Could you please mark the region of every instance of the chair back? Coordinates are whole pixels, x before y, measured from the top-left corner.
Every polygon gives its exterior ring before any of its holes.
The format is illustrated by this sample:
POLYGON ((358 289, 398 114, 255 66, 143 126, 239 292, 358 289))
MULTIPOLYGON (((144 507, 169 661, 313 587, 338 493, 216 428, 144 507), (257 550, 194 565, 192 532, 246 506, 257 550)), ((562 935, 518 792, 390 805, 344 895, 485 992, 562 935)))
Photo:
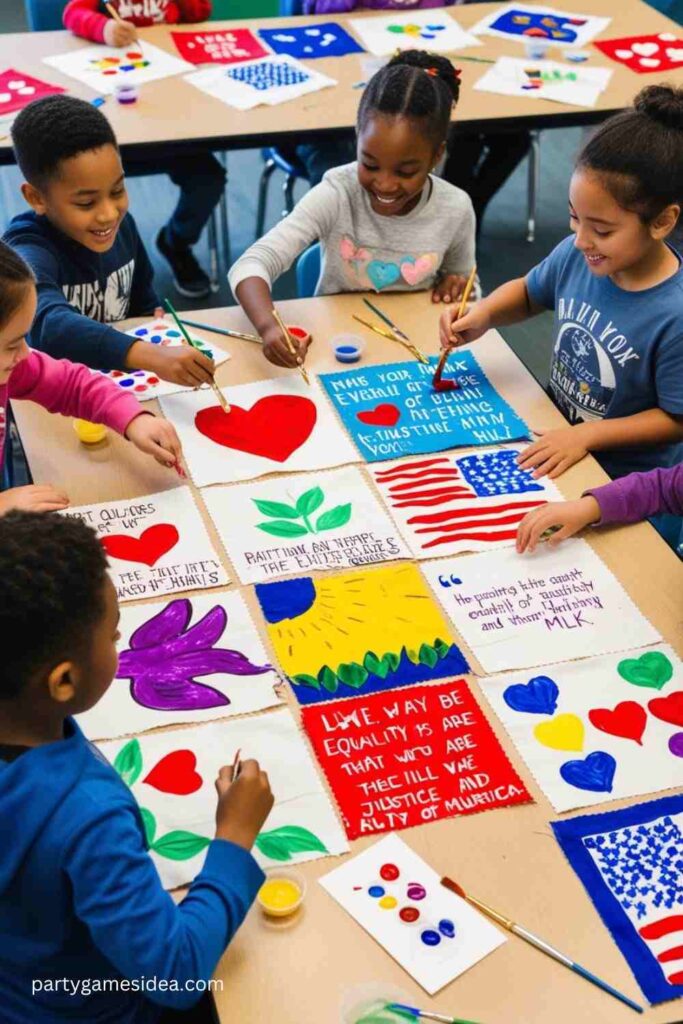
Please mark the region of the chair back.
POLYGON ((58 30, 64 28, 62 17, 65 5, 65 0, 24 0, 24 4, 29 27, 33 31, 43 31, 58 30))
POLYGON ((297 294, 298 298, 309 298, 314 296, 320 275, 321 269, 321 247, 319 242, 312 245, 300 255, 297 261, 296 268, 297 294))

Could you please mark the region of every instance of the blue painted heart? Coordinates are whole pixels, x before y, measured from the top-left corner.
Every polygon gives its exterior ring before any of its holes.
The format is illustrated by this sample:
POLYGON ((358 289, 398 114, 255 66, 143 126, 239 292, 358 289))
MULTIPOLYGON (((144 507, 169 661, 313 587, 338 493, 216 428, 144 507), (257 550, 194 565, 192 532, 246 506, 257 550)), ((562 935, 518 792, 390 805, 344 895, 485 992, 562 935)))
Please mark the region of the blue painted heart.
POLYGON ((398 281, 400 277, 400 270, 398 265, 394 263, 388 263, 377 260, 372 260, 367 267, 367 274, 373 286, 377 291, 389 287, 398 281))
POLYGON ((594 792, 611 792, 616 768, 616 759, 607 753, 602 751, 590 753, 585 759, 574 760, 566 762, 560 767, 560 775, 568 784, 577 788, 594 792))
POLYGON ((545 676, 532 677, 527 684, 514 684, 507 687, 503 694, 504 701, 513 711, 552 715, 556 711, 559 688, 553 680, 545 676))

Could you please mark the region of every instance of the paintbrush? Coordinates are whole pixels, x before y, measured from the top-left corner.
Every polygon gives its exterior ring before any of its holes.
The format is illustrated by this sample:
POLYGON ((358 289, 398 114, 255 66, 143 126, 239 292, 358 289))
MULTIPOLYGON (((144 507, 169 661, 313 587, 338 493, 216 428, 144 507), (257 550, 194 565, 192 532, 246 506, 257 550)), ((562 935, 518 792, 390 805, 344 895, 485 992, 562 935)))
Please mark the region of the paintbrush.
POLYGON ((261 338, 256 335, 244 332, 235 331, 230 329, 218 327, 200 322, 189 320, 184 318, 180 321, 183 325, 192 327, 210 332, 227 337, 249 341, 258 344, 262 344, 261 338))
POLYGON ((505 929, 513 933, 560 963, 586 979, 596 986, 639 1013, 643 1013, 643 1008, 623 994, 562 953, 539 937, 474 897, 466 894, 459 884, 445 876, 440 879, 442 885, 462 898, 505 929))
MULTIPOLYGON (((105 1, 104 5, 112 18, 121 25, 125 25, 126 23, 117 10, 111 3, 105 1)), ((138 47, 142 49, 139 37, 136 32, 135 38, 135 42, 138 47)))
POLYGON ((477 1024, 477 1022, 471 1021, 467 1021, 463 1019, 430 1011, 422 1010, 402 1004, 396 1003, 392 1003, 387 1006, 390 1011, 404 1013, 413 1017, 419 1020, 425 1020, 439 1022, 442 1024, 477 1024))
MULTIPOLYGON (((164 305, 173 318, 184 339, 189 346, 198 351, 200 350, 197 345, 189 335, 179 318, 176 311, 168 298, 164 299, 164 305)), ((212 378, 210 382, 212 388, 223 410, 226 414, 231 412, 230 405, 220 389, 216 381, 212 378)))
MULTIPOLYGON (((292 356, 296 357, 296 347, 290 334, 288 329, 274 306, 271 311, 274 318, 284 336, 289 351, 292 356)), ((310 380, 304 365, 298 365, 298 369, 307 385, 310 385, 310 380)))
POLYGON ((238 748, 235 755, 232 766, 231 773, 231 782, 235 781, 239 775, 241 767, 240 754, 241 756, 241 748, 238 748))
POLYGON ((427 357, 415 346, 411 343, 407 343, 393 333, 369 322, 354 314, 352 314, 353 319, 364 325, 368 329, 387 339, 395 342, 401 345, 405 348, 417 359, 423 363, 428 363, 427 357))
POLYGON ((364 296, 363 301, 376 315, 380 317, 384 322, 398 337, 403 338, 406 342, 410 342, 410 338, 392 322, 390 318, 385 314, 368 299, 364 296))
MULTIPOLYGON (((464 313, 474 281, 477 269, 477 264, 475 263, 471 271, 463 292, 458 310, 457 320, 461 319, 464 313)), ((446 390, 444 383, 442 386, 441 377, 447 360, 451 350, 446 348, 443 352, 437 365, 433 379, 433 385, 436 390, 446 390)), ((458 382, 448 382, 455 385, 459 388, 458 382)), ((454 390, 450 386, 447 390, 454 390)))

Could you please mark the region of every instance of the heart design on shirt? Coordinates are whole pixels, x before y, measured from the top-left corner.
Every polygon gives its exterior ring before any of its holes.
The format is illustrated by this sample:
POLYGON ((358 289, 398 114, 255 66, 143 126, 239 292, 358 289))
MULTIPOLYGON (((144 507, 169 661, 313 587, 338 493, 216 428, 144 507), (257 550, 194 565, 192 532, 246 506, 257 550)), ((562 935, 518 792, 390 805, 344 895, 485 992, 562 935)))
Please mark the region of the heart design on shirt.
POLYGON ((635 701, 625 701, 618 704, 613 710, 607 709, 591 709, 587 715, 591 723, 596 729, 621 738, 630 739, 642 745, 642 736, 644 732, 647 720, 647 714, 644 708, 635 701))
POLYGON ((145 529, 139 538, 131 535, 112 535, 100 537, 100 541, 106 552, 111 558, 140 563, 152 567, 159 559, 176 545, 179 539, 178 529, 171 524, 156 524, 145 529))
POLYGON ((431 256, 427 255, 423 255, 416 259, 409 258, 402 261, 400 267, 401 273, 404 279, 409 285, 414 286, 430 275, 433 265, 433 260, 431 256))
POLYGON ((317 419, 317 409, 315 403, 308 398, 292 395, 274 395, 261 398, 248 411, 232 404, 230 413, 226 414, 220 406, 212 406, 199 411, 195 417, 195 424, 200 433, 219 445, 282 463, 307 441, 315 426, 317 419))
POLYGON ((365 261, 369 259, 369 252, 365 249, 361 247, 357 248, 351 239, 345 237, 340 240, 340 253, 342 258, 346 261, 365 261))
POLYGON ((375 290, 379 291, 394 284, 400 279, 401 273, 397 264, 384 262, 379 260, 372 260, 367 267, 367 274, 375 290))
POLYGON ((203 779, 196 771, 196 756, 191 750, 179 750, 171 753, 162 758, 142 781, 161 792, 176 795, 188 795, 199 790, 203 784, 203 779))
POLYGON ((637 42, 632 44, 632 48, 633 52, 642 57, 651 57, 660 51, 657 43, 639 43, 637 42))
POLYGON ((356 414, 358 420, 365 424, 376 426, 385 426, 390 427, 395 425, 399 420, 401 416, 401 412, 399 408, 392 404, 388 403, 378 404, 374 409, 362 411, 356 414))

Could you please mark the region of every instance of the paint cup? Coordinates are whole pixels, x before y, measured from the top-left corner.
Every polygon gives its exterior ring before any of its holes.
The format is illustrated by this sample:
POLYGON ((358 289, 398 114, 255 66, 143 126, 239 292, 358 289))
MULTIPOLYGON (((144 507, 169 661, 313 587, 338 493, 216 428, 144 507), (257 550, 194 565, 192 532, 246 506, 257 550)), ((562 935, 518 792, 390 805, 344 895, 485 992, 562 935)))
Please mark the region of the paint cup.
POLYGON ((340 1024, 362 1024, 370 1019, 378 1024, 400 1024, 406 1020, 405 1014, 398 1014, 386 1008, 393 1003, 401 1005, 414 1005, 414 997, 400 989, 388 984, 372 982, 358 985, 344 994, 340 1012, 340 1024))
POLYGON ((361 336, 350 333, 345 333, 333 337, 330 342, 336 360, 341 363, 355 363, 359 361, 365 349, 365 341, 361 336))
POLYGON ((287 325, 287 329, 292 337, 296 339, 301 344, 308 345, 312 341, 312 337, 308 331, 303 327, 299 325, 287 325))
POLYGON ((80 419, 73 420, 73 427, 80 441, 86 445, 97 445, 104 441, 107 436, 107 429, 104 425, 94 423, 80 419))
POLYGON ((115 96, 118 103, 122 105, 129 105, 133 104, 138 100, 139 92, 137 85, 126 83, 118 83, 115 87, 115 96))
POLYGON ((550 42, 547 38, 532 36, 525 36, 524 41, 526 57, 532 60, 542 60, 546 58, 550 44, 550 42))
POLYGON ((294 869, 277 867, 266 870, 266 880, 261 887, 257 895, 258 902, 263 912, 269 917, 281 918, 290 916, 298 911, 306 895, 306 881, 302 874, 294 869))
POLYGON ((581 63, 585 62, 589 59, 590 55, 589 51, 577 50, 566 50, 562 52, 563 58, 574 63, 581 63))

